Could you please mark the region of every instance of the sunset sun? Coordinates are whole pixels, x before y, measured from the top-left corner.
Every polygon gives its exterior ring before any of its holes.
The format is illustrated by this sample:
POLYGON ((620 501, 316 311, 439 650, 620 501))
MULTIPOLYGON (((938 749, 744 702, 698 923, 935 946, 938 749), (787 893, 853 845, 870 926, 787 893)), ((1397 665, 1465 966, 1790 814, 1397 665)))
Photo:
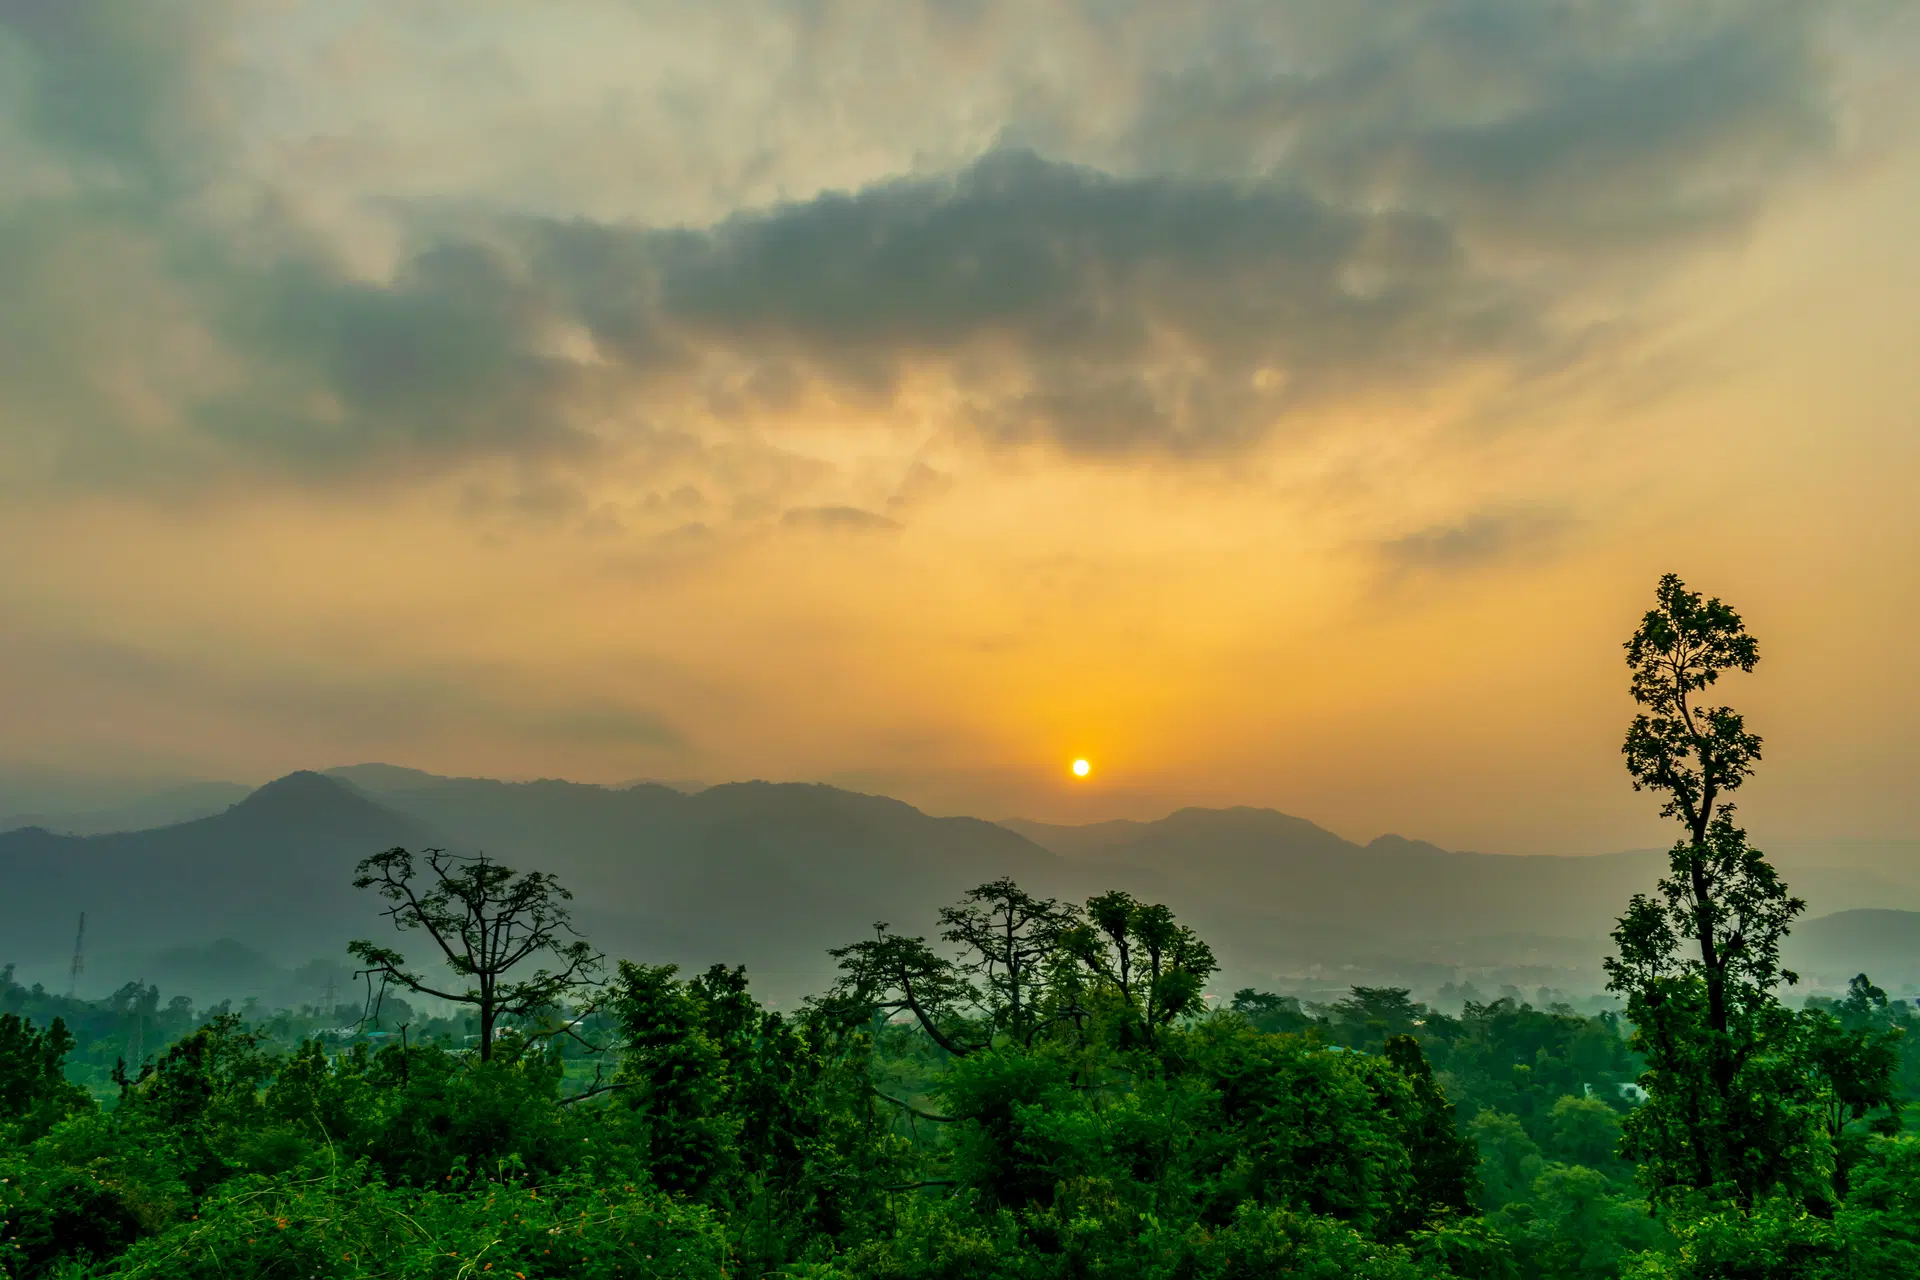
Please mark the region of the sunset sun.
POLYGON ((1089 776, 1091 769, 1090 763, 1087 759, 1082 758, 1073 760, 1071 770, 1076 777, 1083 778, 1089 776))

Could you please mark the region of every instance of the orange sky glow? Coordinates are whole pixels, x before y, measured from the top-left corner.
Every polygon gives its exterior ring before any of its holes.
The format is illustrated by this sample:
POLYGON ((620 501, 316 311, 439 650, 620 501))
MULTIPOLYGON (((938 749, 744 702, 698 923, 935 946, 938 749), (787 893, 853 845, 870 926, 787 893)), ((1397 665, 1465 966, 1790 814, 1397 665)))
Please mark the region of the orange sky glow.
POLYGON ((164 26, 138 5, 0 23, 0 331, 0 769, 243 780, 366 760, 505 777, 821 780, 988 818, 1152 817, 1184 804, 1276 806, 1360 839, 1387 831, 1490 852, 1597 852, 1665 838, 1617 756, 1629 709, 1620 646, 1665 570, 1740 607, 1763 646, 1760 670, 1725 687, 1769 745, 1742 812, 1762 839, 1911 837, 1920 826, 1920 687, 1911 650, 1920 615, 1919 117, 1907 84, 1920 26, 1899 8, 1670 4, 1638 27, 1597 6, 1567 29, 1534 22, 1525 3, 1212 4, 1117 10, 1090 3, 567 5, 462 8, 228 1, 164 26))

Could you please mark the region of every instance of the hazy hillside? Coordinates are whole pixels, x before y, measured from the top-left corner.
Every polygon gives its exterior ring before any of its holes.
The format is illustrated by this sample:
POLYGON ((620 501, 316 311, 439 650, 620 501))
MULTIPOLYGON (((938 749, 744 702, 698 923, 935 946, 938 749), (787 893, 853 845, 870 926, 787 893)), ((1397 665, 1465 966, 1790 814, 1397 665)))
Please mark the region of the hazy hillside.
POLYGON ((1920 912, 1885 909, 1856 909, 1802 921, 1789 938, 1784 949, 1785 962, 1801 974, 1805 986, 1830 988, 1843 986, 1853 974, 1864 972, 1890 991, 1920 990, 1920 912))
POLYGON ((1396 836, 1383 836, 1362 847, 1307 821, 1268 810, 1238 808, 1222 810, 1184 809, 1154 823, 1112 822, 1078 828, 1022 823, 1005 824, 1085 866, 1146 868, 1163 874, 1210 910, 1245 922, 1268 921, 1293 936, 1271 941, 1277 955, 1348 939, 1348 946, 1405 949, 1411 944, 1506 933, 1575 938, 1604 937, 1626 896, 1652 883, 1660 858, 1644 851, 1590 858, 1536 857, 1453 852, 1396 836))
MULTIPOLYGON (((1005 874, 1040 892, 1075 899, 1116 886, 1168 903, 1212 940, 1226 968, 1219 982, 1338 987, 1354 982, 1398 982, 1429 993, 1450 982, 1593 991, 1607 932, 1628 896, 1653 885, 1664 858, 1648 851, 1575 859, 1460 853, 1390 835, 1359 846, 1302 819, 1259 809, 1183 810, 1155 822, 1110 822, 1081 827, 931 817, 899 801, 809 784, 736 783, 689 793, 661 784, 611 788, 557 781, 521 783, 449 778, 392 766, 366 765, 281 778, 214 816, 133 833, 73 837, 31 828, 0 835, 0 957, 49 982, 63 975, 78 912, 89 913, 90 979, 100 985, 146 975, 209 990, 228 969, 235 994, 279 989, 290 969, 319 957, 339 961, 347 938, 381 934, 378 901, 349 887, 355 861, 392 844, 488 851, 513 865, 553 870, 575 891, 578 920, 609 954, 692 965, 745 962, 766 994, 786 1003, 819 989, 833 971, 825 949, 861 937, 877 919, 926 935, 936 910, 972 885, 1005 874)), ((1892 983, 1920 979, 1920 945, 1904 912, 1845 909, 1900 902, 1894 855, 1876 849, 1876 866, 1785 865, 1796 888, 1831 918, 1809 922, 1795 940, 1803 969, 1825 980, 1865 968, 1892 983)))
MULTIPOLYGON (((1081 866, 1119 876, 1140 868, 1161 875, 1167 894, 1230 942, 1237 962, 1254 969, 1359 981, 1386 977, 1420 986, 1451 981, 1450 974, 1522 985, 1595 987, 1609 931, 1631 893, 1649 890, 1665 868, 1665 853, 1649 850, 1585 857, 1517 856, 1454 852, 1392 834, 1358 845, 1300 818, 1258 808, 1185 809, 1154 822, 1119 820, 1074 827, 1015 820, 1002 823, 1081 866)), ((1863 915, 1908 915, 1848 910, 1866 905, 1920 906, 1920 847, 1911 842, 1785 844, 1774 853, 1776 862, 1815 914, 1842 913, 1807 923, 1809 976, 1859 971, 1847 921, 1863 915)), ((1890 940, 1869 967, 1920 986, 1919 938, 1911 944, 1890 940)))
POLYGON ((38 826, 60 834, 87 835, 134 831, 174 824, 216 814, 247 796, 251 789, 241 784, 221 781, 205 781, 182 784, 107 805, 73 809, 43 809, 23 811, 0 816, 0 833, 28 826, 38 826))
POLYGON ((407 778, 358 768, 339 771, 386 806, 438 833, 456 847, 484 850, 514 864, 552 869, 577 890, 579 915, 601 945, 620 954, 688 963, 745 962, 786 1000, 817 990, 834 968, 824 949, 862 937, 878 919, 913 932, 927 932, 935 909, 974 884, 1006 874, 1045 892, 1078 892, 1082 883, 1066 863, 1011 831, 971 818, 934 818, 898 801, 809 784, 735 783, 690 794, 656 783, 616 789, 559 781, 508 783, 481 779, 407 778))
POLYGON ((302 771, 268 784, 218 815, 141 832, 79 837, 30 828, 0 834, 0 879, 9 889, 0 899, 0 960, 38 966, 65 960, 71 949, 77 915, 87 912, 91 974, 106 982, 140 975, 114 971, 155 950, 231 936, 283 960, 298 960, 339 951, 344 924, 367 910, 350 885, 352 864, 372 849, 417 841, 425 834, 417 824, 316 773, 302 771))
POLYGON ((748 963, 773 997, 787 1002, 818 989, 833 970, 824 949, 862 937, 877 918, 924 932, 935 909, 971 885, 1007 873, 1047 891, 1078 892, 1065 863, 1010 831, 980 820, 932 818, 896 801, 801 784, 738 783, 690 795, 660 785, 618 790, 562 782, 510 783, 446 779, 400 770, 352 770, 357 783, 301 772, 268 785, 218 816, 139 833, 78 838, 30 828, 0 835, 0 875, 10 890, 0 902, 0 963, 16 961, 44 979, 64 970, 78 913, 86 910, 95 983, 117 983, 142 968, 180 968, 157 953, 229 938, 283 966, 340 953, 348 937, 379 935, 378 902, 350 887, 353 864, 370 852, 396 844, 488 851, 511 863, 556 871, 577 894, 576 914, 596 942, 613 955, 693 964, 748 963))

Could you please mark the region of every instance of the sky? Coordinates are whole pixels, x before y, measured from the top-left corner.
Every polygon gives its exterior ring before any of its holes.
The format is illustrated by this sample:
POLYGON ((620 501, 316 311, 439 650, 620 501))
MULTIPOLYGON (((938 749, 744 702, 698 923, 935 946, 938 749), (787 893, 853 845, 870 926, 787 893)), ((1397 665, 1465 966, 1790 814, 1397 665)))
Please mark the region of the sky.
POLYGON ((1388 831, 1485 851, 1584 853, 1664 841, 1654 803, 1630 790, 1617 749, 1631 710, 1620 646, 1667 570, 1738 607, 1761 642, 1761 667, 1722 686, 1768 743, 1742 811, 1758 837, 1874 839, 1920 836, 1920 689, 1911 637, 1920 618, 1920 246, 1920 11, 1901 3, 1468 0, 697 0, 201 0, 148 4, 0 0, 0 771, 43 779, 239 779, 368 760, 497 777, 825 780, 947 812, 1083 821, 1204 804, 1272 805, 1360 839, 1388 831))

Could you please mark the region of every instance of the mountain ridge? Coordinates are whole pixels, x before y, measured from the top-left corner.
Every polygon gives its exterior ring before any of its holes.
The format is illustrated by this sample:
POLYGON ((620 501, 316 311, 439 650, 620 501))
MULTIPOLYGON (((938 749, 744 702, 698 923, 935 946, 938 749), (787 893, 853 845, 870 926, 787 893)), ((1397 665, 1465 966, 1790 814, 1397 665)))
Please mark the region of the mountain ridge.
MULTIPOLYGON (((865 934, 877 920, 908 934, 931 935, 937 910, 974 885, 1008 874, 1035 893, 1074 901, 1112 887, 1167 904, 1214 942, 1233 982, 1320 974, 1330 981, 1444 982, 1450 972, 1501 966, 1542 985, 1596 987, 1607 932, 1629 895, 1650 888, 1665 864, 1658 850, 1570 858, 1461 852, 1391 834, 1358 845, 1299 817, 1254 807, 1181 809, 1153 822, 1122 820, 1077 826, 933 816, 898 800, 815 783, 735 782, 689 792, 653 782, 611 787, 552 779, 523 782, 447 777, 385 764, 291 773, 256 789, 218 814, 139 832, 77 837, 30 829, 0 834, 0 873, 12 891, 0 898, 0 960, 63 967, 78 911, 88 910, 90 937, 127 955, 229 938, 287 965, 339 952, 346 938, 378 931, 377 905, 349 886, 356 861, 393 844, 488 852, 513 866, 551 871, 575 892, 580 923, 608 953, 683 964, 747 963, 783 1001, 820 989, 833 975, 825 950, 865 934)), ((1876 870, 1791 872, 1823 911, 1900 902, 1909 891, 1876 870)), ((1824 972, 1850 953, 1844 937, 1816 954, 1824 972)))

